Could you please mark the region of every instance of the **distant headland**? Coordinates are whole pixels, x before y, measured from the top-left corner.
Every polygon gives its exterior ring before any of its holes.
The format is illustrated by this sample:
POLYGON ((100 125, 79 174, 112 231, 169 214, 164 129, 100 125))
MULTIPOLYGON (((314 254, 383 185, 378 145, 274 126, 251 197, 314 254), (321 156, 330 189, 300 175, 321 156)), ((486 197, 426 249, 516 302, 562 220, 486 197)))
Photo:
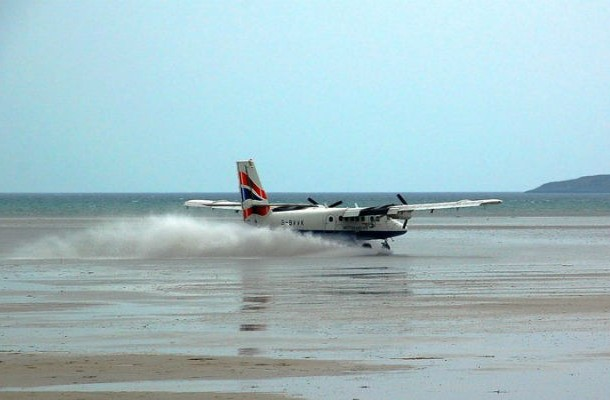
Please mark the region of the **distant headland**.
POLYGON ((542 185, 535 189, 526 191, 526 193, 610 193, 610 175, 597 175, 593 176, 586 176, 575 179, 548 183, 542 185))

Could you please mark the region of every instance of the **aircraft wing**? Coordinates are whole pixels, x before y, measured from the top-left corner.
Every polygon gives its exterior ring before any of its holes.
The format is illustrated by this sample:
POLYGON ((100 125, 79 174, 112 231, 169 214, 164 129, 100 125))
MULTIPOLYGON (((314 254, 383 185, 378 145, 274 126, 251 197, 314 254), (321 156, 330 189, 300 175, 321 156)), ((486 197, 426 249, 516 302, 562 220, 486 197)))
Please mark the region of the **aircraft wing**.
POLYGON ((488 205, 495 205, 503 203, 498 199, 483 199, 481 200, 462 200, 450 202, 428 203, 414 204, 394 205, 388 208, 388 215, 399 215, 406 212, 419 211, 432 211, 439 209, 455 209, 488 205))
MULTIPOLYGON (((220 209, 242 211, 242 202, 237 202, 225 200, 188 200, 183 204, 187 207, 196 207, 216 209, 220 209)), ((299 209, 319 207, 322 206, 303 203, 270 203, 269 206, 273 209, 278 208, 299 209)), ((253 200, 249 200, 252 204, 256 205, 257 201, 253 200)))
POLYGON ((494 205, 503 203, 498 199, 485 199, 481 200, 462 200, 451 202, 431 203, 427 203, 407 205, 395 206, 401 208, 407 211, 418 211, 427 210, 444 209, 457 208, 474 207, 486 205, 494 205))
POLYGON ((202 207, 215 209, 219 209, 234 210, 238 211, 242 209, 241 202, 235 202, 224 200, 188 200, 183 204, 187 207, 202 207))

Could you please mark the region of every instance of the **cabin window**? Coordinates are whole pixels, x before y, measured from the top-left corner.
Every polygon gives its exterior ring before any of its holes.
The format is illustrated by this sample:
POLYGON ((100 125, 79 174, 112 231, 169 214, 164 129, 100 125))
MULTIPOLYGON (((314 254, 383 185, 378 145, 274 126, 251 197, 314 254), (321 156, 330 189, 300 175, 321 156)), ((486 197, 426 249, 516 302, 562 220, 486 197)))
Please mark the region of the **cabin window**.
POLYGON ((343 216, 339 216, 339 221, 343 221, 343 216))
POLYGON ((329 222, 333 222, 334 220, 333 216, 329 216, 328 220, 329 222))

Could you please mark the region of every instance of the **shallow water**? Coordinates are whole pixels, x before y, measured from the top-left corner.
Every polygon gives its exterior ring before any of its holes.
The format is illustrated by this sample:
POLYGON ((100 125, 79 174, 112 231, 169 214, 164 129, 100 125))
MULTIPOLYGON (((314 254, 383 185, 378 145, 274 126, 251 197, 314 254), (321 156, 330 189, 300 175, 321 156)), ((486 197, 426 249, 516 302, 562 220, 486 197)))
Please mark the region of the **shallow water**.
POLYGON ((405 363, 416 368, 403 371, 339 377, 317 377, 246 381, 157 381, 42 388, 38 390, 83 390, 278 391, 315 399, 338 398, 493 398, 601 398, 610 388, 606 383, 610 361, 610 217, 469 217, 414 220, 409 233, 392 242, 393 255, 380 256, 301 235, 255 230, 223 220, 204 220, 184 215, 137 218, 110 218, 0 219, 0 351, 94 353, 169 353, 353 360, 380 363, 405 363))

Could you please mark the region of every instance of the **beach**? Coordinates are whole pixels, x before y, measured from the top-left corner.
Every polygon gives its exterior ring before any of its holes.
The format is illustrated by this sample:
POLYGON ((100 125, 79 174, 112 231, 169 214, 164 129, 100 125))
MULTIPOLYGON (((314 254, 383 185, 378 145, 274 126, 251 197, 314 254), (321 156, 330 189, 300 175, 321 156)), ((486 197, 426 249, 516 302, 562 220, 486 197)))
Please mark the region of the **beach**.
POLYGON ((0 400, 266 400, 608 400, 610 393, 610 1, 214 1, 0 0, 0 400))
POLYGON ((0 399, 100 398, 253 399, 265 398, 350 399, 408 398, 437 399, 537 398, 604 398, 610 387, 606 382, 610 367, 610 217, 465 217, 443 216, 412 221, 409 233, 392 242, 392 255, 378 255, 297 236, 242 232, 226 221, 208 223, 192 217, 136 218, 4 218, 0 220, 0 391, 0 399), (259 253, 251 258, 237 250, 255 241, 259 253), (172 243, 173 227, 190 234, 172 243), (193 248, 197 238, 210 242, 207 248, 193 248), (224 239, 208 253, 213 237, 224 239))

